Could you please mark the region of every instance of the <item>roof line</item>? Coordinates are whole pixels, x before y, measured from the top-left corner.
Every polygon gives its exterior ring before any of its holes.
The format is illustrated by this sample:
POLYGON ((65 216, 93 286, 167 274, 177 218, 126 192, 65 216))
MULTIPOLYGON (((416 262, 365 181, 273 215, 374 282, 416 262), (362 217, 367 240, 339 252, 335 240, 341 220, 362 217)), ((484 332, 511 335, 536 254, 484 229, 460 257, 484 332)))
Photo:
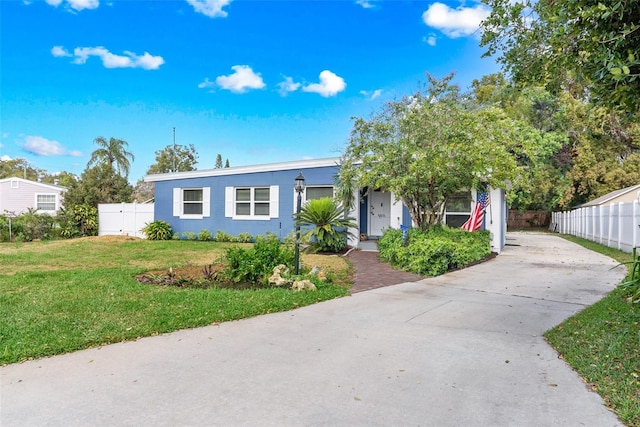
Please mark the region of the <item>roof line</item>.
POLYGON ((320 167, 336 166, 340 164, 340 157, 304 160, 274 163, 255 165, 220 168, 181 172, 177 172, 158 174, 152 174, 144 177, 144 182, 153 182, 183 179, 234 175, 251 173, 268 172, 301 169, 320 167))

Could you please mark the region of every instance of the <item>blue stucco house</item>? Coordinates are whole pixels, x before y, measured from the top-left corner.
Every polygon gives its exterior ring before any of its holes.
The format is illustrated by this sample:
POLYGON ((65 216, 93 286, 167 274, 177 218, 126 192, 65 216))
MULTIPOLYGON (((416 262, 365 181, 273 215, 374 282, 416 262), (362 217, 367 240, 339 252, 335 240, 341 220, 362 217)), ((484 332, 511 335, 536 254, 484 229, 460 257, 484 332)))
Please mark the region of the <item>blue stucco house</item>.
MULTIPOLYGON (((295 229, 294 218, 297 195, 294 189, 294 180, 301 172, 307 184, 302 194, 302 203, 315 198, 334 196, 335 177, 339 170, 339 157, 247 166, 149 175, 144 180, 155 184, 155 202, 154 219, 167 221, 177 233, 193 232, 198 233, 205 228, 215 235, 218 229, 234 236, 247 231, 254 236, 273 233, 283 239, 295 229)), ((374 239, 381 236, 385 228, 399 228, 403 225, 411 226, 411 219, 407 209, 392 193, 381 190, 355 190, 353 196, 356 202, 350 215, 357 220, 358 229, 351 230, 355 238, 348 243, 352 246, 357 246, 361 238, 374 239)), ((506 204, 503 191, 491 189, 491 198, 497 202, 487 217, 484 227, 492 231, 492 250, 499 253, 503 247, 506 228, 506 204)), ((452 226, 459 226, 470 216, 474 191, 457 195, 452 198, 445 214, 445 222, 452 226)))

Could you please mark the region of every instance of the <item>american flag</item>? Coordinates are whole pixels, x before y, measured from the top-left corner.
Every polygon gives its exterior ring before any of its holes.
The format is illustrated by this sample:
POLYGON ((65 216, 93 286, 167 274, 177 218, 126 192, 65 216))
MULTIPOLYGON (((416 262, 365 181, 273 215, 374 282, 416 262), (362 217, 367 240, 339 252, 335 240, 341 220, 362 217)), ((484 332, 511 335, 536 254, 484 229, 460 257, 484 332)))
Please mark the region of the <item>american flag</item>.
POLYGON ((484 192, 480 193, 480 191, 477 196, 477 200, 475 204, 474 208, 469 219, 461 226, 462 229, 473 232, 480 229, 483 223, 484 218, 486 209, 490 203, 489 194, 484 192))

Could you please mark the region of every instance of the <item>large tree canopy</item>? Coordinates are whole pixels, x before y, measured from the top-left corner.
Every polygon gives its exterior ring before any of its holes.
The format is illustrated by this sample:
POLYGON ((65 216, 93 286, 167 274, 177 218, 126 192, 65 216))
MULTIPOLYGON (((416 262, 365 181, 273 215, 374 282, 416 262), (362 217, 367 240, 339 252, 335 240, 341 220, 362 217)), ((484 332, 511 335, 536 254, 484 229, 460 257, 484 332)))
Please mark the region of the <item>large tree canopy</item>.
POLYGON ((94 139, 94 143, 100 147, 91 153, 91 157, 88 163, 87 167, 102 165, 106 165, 113 169, 115 164, 115 171, 127 178, 130 168, 130 160, 128 159, 134 160, 134 155, 126 149, 128 143, 123 140, 111 137, 108 141, 103 137, 98 137, 94 139))
POLYGON ((163 149, 155 152, 156 158, 156 163, 152 164, 147 171, 147 174, 156 174, 174 172, 192 171, 196 169, 196 165, 198 161, 198 154, 193 144, 187 145, 189 146, 171 144, 173 145, 168 145, 163 149))
POLYGON ((575 206, 615 190, 637 184, 640 180, 640 124, 613 110, 577 99, 568 92, 553 94, 541 87, 531 85, 523 88, 514 87, 500 75, 489 75, 473 82, 471 99, 480 106, 491 106, 498 105, 512 118, 526 122, 540 132, 532 137, 526 155, 518 157, 519 174, 523 177, 509 194, 512 207, 518 209, 535 209, 550 210, 575 206))
POLYGON ((69 186, 64 198, 64 205, 65 209, 69 209, 73 206, 80 205, 89 205, 95 207, 100 203, 127 203, 132 201, 132 195, 133 189, 126 179, 117 173, 107 164, 85 169, 78 181, 74 182, 69 186))
POLYGON ((596 103, 615 109, 620 108, 633 116, 640 112, 640 0, 616 0, 599 2, 591 0, 489 0, 485 2, 493 9, 490 15, 482 24, 482 45, 488 48, 486 55, 500 54, 499 60, 517 84, 543 84, 556 93, 562 88, 570 90, 574 96, 580 94, 596 103))
POLYGON ((514 154, 525 150, 536 130, 523 123, 509 118, 500 108, 473 109, 460 97, 456 86, 450 86, 451 75, 440 81, 430 76, 428 89, 387 104, 384 109, 368 120, 360 118, 355 119, 349 143, 344 153, 340 176, 344 179, 355 179, 359 187, 380 188, 394 192, 408 209, 415 224, 423 228, 441 221, 447 199, 459 191, 467 191, 484 183, 496 187, 504 187, 507 182, 518 179, 516 158, 514 154))

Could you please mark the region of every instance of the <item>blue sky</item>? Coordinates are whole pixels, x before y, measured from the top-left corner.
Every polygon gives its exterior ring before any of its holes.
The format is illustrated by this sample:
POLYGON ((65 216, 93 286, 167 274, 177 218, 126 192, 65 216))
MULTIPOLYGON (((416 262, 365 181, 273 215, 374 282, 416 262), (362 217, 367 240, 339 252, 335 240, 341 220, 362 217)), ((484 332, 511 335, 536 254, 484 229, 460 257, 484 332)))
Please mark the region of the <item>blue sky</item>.
POLYGON ((126 139, 135 157, 128 180, 135 183, 155 161, 155 152, 173 143, 173 127, 177 144, 193 144, 199 155, 198 169, 213 168, 218 152, 234 166, 339 156, 347 144, 353 117, 367 117, 386 102, 414 92, 426 80, 425 72, 441 77, 455 71, 457 83, 465 90, 473 79, 500 70, 494 59, 482 58, 477 26, 489 11, 482 3, 449 1, 355 0, 314 1, 230 0, 0 0, 0 159, 25 158, 32 166, 53 172, 64 171, 79 174, 84 170, 98 136, 126 139))

